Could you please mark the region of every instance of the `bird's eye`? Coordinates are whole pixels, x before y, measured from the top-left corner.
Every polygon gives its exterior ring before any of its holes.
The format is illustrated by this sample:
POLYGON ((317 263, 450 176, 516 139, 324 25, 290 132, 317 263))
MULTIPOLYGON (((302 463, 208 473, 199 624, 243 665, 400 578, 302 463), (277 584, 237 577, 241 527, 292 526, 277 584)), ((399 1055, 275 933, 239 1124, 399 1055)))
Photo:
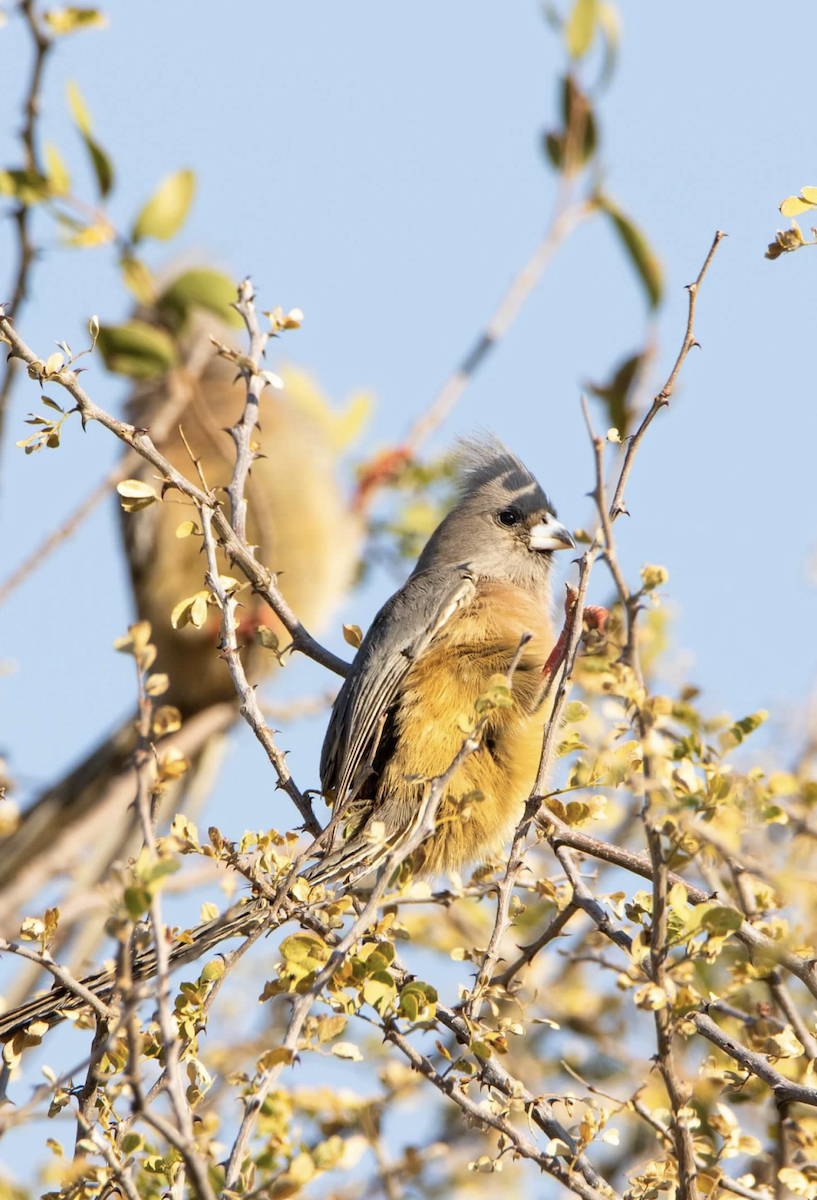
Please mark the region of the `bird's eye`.
POLYGON ((519 510, 513 507, 499 511, 497 515, 497 519, 499 523, 506 527, 511 527, 515 526, 521 522, 522 516, 519 510))

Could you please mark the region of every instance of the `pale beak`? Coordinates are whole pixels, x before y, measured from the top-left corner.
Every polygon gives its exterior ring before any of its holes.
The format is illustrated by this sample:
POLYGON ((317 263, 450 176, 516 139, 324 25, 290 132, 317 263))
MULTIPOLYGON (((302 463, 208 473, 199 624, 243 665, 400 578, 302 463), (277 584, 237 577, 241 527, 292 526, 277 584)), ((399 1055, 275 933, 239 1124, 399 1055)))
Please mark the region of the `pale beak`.
POLYGON ((570 532, 559 522, 554 517, 547 520, 539 522, 529 530, 529 546, 531 550, 540 551, 570 549, 576 549, 576 543, 570 532))

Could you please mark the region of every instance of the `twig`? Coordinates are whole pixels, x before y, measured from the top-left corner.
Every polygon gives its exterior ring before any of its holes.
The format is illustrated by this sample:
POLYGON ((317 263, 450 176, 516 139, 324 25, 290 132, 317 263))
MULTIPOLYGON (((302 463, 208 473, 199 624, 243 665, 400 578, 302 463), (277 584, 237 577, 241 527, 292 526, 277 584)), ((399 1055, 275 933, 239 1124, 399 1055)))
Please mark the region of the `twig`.
POLYGON ((727 1034, 706 1013, 691 1013, 684 1018, 694 1025, 697 1031, 739 1064, 748 1072, 763 1080, 771 1089, 778 1106, 794 1102, 817 1107, 817 1089, 798 1084, 787 1078, 773 1068, 766 1056, 750 1049, 727 1034))
POLYGON ((563 845, 556 849, 556 855, 563 867, 572 888, 574 904, 589 915, 600 931, 618 946, 629 951, 632 939, 615 925, 609 915, 592 894, 582 879, 573 862, 569 852, 563 845))
POLYGON ((137 1188, 130 1168, 121 1162, 117 1156, 112 1145, 106 1138, 101 1128, 92 1126, 83 1113, 78 1112, 77 1120, 85 1137, 92 1142, 98 1152, 104 1159, 110 1169, 113 1176, 122 1188, 128 1200, 141 1200, 139 1192, 137 1188))
MULTIPOLYGON (((170 1006, 170 965, 166 932, 163 921, 160 889, 154 886, 150 894, 150 916, 156 959, 156 1000, 165 1064, 164 1074, 165 1086, 177 1124, 177 1130, 162 1120, 163 1129, 159 1129, 156 1116, 144 1104, 140 1089, 134 1089, 135 1107, 143 1119, 156 1128, 180 1153, 201 1200, 215 1200, 205 1163, 197 1150, 193 1127, 192 1112, 181 1076, 180 1061, 181 1052, 178 1028, 170 1006)), ((152 764, 149 743, 153 705, 144 690, 141 667, 137 660, 140 707, 140 740, 137 752, 137 805, 145 846, 154 864, 159 858, 155 830, 156 814, 149 785, 150 771, 152 764)), ((137 1064, 133 1062, 131 1072, 132 1076, 137 1064)))
MULTIPOLYGON (((36 128, 40 110, 40 91, 45 60, 52 44, 39 27, 34 9, 34 0, 20 0, 19 8, 29 30, 34 51, 31 73, 24 106, 25 119, 20 134, 26 170, 40 175, 36 143, 36 128)), ((30 239, 30 206, 21 201, 13 213, 17 228, 18 264, 9 307, 12 316, 18 317, 28 294, 30 271, 36 256, 36 250, 30 239)), ((1 446, 6 411, 17 371, 17 362, 7 362, 0 391, 0 442, 1 446)))
POLYGON ((607 1200, 607 1194, 590 1185, 580 1172, 570 1170, 569 1165, 554 1157, 548 1156, 522 1134, 505 1115, 492 1111, 487 1104, 478 1104, 472 1100, 454 1075, 440 1075, 426 1056, 422 1055, 391 1021, 385 1028, 384 1033, 387 1040, 400 1049, 415 1070, 426 1078, 444 1095, 454 1102, 473 1122, 495 1128, 511 1142, 515 1153, 536 1163, 546 1172, 585 1200, 607 1200))
POLYGON ((76 979, 64 968, 55 962, 47 950, 40 953, 15 943, 0 938, 0 953, 10 953, 33 962, 50 973, 65 990, 83 1003, 89 1005, 101 1020, 109 1020, 114 1014, 96 993, 83 982, 76 979))
POLYGON ((248 682, 238 648, 235 612, 237 601, 234 595, 228 592, 218 573, 215 542, 212 531, 212 511, 205 506, 199 508, 207 565, 206 583, 217 598, 222 613, 221 622, 220 647, 239 697, 241 716, 245 719, 263 748, 278 777, 279 785, 294 803, 304 822, 304 828, 317 839, 323 831, 314 813, 310 800, 298 788, 289 770, 285 756, 275 744, 272 732, 267 725, 260 708, 255 690, 248 682))
POLYGON ((493 976, 490 987, 499 987, 507 989, 508 985, 518 972, 530 963, 545 946, 560 936, 565 927, 578 910, 578 906, 572 902, 553 917, 541 935, 531 943, 523 948, 519 957, 512 961, 503 973, 493 976))
POLYGON ((561 207, 557 200, 557 212, 549 229, 521 270, 516 274, 494 313, 460 364, 444 383, 425 412, 414 422, 405 440, 404 446, 408 456, 413 455, 419 446, 448 415, 479 368, 500 340, 506 335, 529 296, 541 279, 555 252, 578 225, 594 213, 596 206, 586 200, 569 207, 561 207))
POLYGON ((254 291, 251 281, 247 276, 240 284, 238 290, 238 301, 234 306, 244 321, 250 341, 247 365, 241 367, 246 381, 246 402, 240 419, 229 431, 236 448, 236 460, 233 475, 227 490, 230 503, 230 520, 237 537, 242 541, 246 541, 246 523, 247 501, 243 493, 254 455, 250 445, 253 431, 258 423, 259 398, 267 382, 260 373, 260 365, 270 333, 261 333, 254 304, 254 291))
POLYGON ((610 508, 610 515, 613 520, 626 510, 624 506, 624 492, 629 476, 635 454, 646 431, 659 411, 666 406, 672 394, 681 368, 691 348, 698 344, 695 340, 693 331, 698 290, 710 265, 716 250, 726 234, 721 231, 717 231, 705 261, 694 283, 688 285, 689 303, 686 332, 679 353, 672 369, 663 387, 653 400, 652 404, 635 433, 629 441, 621 471, 610 508))

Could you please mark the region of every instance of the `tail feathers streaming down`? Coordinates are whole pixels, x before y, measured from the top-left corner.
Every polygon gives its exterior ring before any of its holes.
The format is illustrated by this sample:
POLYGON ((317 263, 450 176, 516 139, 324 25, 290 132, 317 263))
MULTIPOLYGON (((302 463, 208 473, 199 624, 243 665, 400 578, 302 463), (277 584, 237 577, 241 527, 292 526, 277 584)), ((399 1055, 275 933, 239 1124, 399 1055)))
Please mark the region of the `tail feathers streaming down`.
MULTIPOLYGON (((229 938, 249 935, 267 915, 268 905, 264 900, 251 900, 238 905, 213 921, 198 926, 190 933, 191 940, 174 947, 169 954, 169 968, 173 970, 195 960, 229 938)), ((57 1024, 71 1013, 85 1007, 85 1001, 63 985, 57 985, 50 991, 0 1015, 0 1041, 8 1041, 35 1022, 44 1021, 51 1025, 57 1024)), ((103 969, 82 978, 79 982, 102 1001, 108 1003, 116 987, 115 972, 103 969)), ((148 980, 156 975, 156 952, 152 948, 136 954, 130 966, 134 981, 148 980)), ((279 921, 270 921, 270 929, 287 918, 287 914, 281 913, 279 921)))
POLYGON ((16 829, 0 841, 0 933, 8 936, 15 912, 39 886, 70 867, 70 863, 88 850, 85 826, 88 818, 101 816, 103 804, 106 816, 122 824, 126 806, 133 798, 133 790, 124 804, 117 803, 115 781, 128 771, 129 761, 136 744, 134 721, 129 720, 97 746, 85 759, 58 782, 41 793, 22 815, 16 829))
MULTIPOLYGON (((108 864, 127 850, 129 838, 137 823, 132 806, 136 791, 136 777, 132 760, 136 739, 134 719, 130 719, 98 745, 83 761, 56 784, 43 791, 21 817, 18 827, 0 842, 0 936, 13 937, 19 928, 19 912, 38 888, 81 864, 87 875, 93 866, 98 876, 104 875, 108 864)), ((206 746, 227 730, 236 718, 236 704, 226 702, 214 705, 185 721, 181 729, 157 743, 165 749, 174 746, 192 762, 186 780, 193 778, 200 755, 206 746)))

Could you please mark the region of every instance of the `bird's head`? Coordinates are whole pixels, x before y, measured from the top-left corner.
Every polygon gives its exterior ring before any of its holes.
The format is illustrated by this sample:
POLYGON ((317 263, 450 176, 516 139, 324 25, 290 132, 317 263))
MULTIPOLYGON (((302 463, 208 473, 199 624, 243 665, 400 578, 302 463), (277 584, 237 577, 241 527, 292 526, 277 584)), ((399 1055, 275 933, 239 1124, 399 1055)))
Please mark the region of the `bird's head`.
POLYGON ((537 481, 523 464, 494 436, 464 439, 459 446, 460 485, 458 501, 434 532, 417 565, 418 571, 433 567, 467 564, 477 575, 533 587, 549 572, 553 552, 562 549, 576 549, 576 542, 565 526, 558 521, 553 507, 537 481))

